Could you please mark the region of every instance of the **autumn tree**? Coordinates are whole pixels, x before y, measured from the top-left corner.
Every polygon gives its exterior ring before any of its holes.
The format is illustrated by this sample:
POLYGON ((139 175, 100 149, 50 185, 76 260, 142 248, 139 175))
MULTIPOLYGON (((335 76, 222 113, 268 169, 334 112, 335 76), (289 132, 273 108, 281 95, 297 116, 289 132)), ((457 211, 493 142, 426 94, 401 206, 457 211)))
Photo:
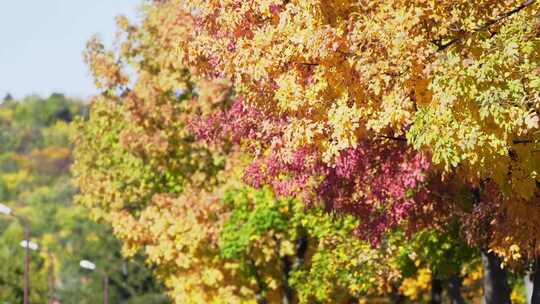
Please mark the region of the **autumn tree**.
MULTIPOLYGON (((161 24, 160 11, 148 7, 142 26, 128 25, 124 19, 118 19, 127 36, 121 54, 108 51, 96 40, 91 40, 86 57, 95 74, 96 83, 104 92, 93 99, 89 119, 78 121, 74 173, 81 191, 78 202, 91 209, 95 217, 110 222, 117 236, 124 241, 124 253, 128 256, 142 250, 169 288, 171 297, 178 303, 192 303, 224 301, 235 303, 260 301, 291 303, 316 301, 332 303, 388 294, 391 288, 399 289, 400 277, 396 262, 391 260, 399 246, 392 240, 379 240, 385 249, 375 249, 352 234, 359 224, 354 217, 336 218, 316 208, 307 212, 299 200, 292 198, 278 198, 268 189, 255 190, 242 183, 242 177, 251 157, 239 147, 251 144, 245 139, 251 136, 255 139, 280 133, 278 118, 272 126, 254 108, 246 106, 231 94, 230 84, 224 81, 192 78, 185 68, 173 63, 175 48, 156 45, 156 41, 169 41, 157 25, 161 24), (139 76, 132 85, 123 69, 129 63, 139 76), (260 134, 252 134, 261 123, 268 127, 260 134), (355 252, 357 257, 352 259, 348 252, 355 252), (164 51, 174 53, 161 56, 164 51)), ((403 158, 391 153, 388 157, 405 162, 403 158)), ((250 148, 258 149, 255 140, 250 148)))
MULTIPOLYGON (((445 2, 413 1, 236 1, 178 1, 156 2, 154 8, 162 13, 163 28, 193 28, 175 37, 179 60, 189 63, 192 73, 202 77, 227 79, 247 104, 286 122, 281 125, 282 134, 266 144, 264 151, 273 151, 284 164, 294 164, 283 170, 297 176, 294 154, 307 150, 310 157, 304 157, 304 164, 322 163, 332 168, 339 166, 340 158, 366 145, 371 149, 382 146, 396 152, 396 141, 408 141, 405 150, 428 157, 434 170, 445 180, 456 179, 472 192, 472 209, 463 208, 463 218, 482 216, 476 222, 489 223, 484 232, 488 237, 474 242, 483 248, 490 264, 500 263, 490 250, 497 252, 507 260, 520 255, 512 254, 518 247, 522 257, 535 258, 537 247, 534 241, 538 225, 529 216, 538 212, 536 204, 536 151, 538 80, 537 1, 449 1, 445 2)), ((391 204, 385 216, 399 214, 398 221, 410 216, 403 210, 413 210, 384 197, 376 200, 354 189, 345 196, 354 198, 351 205, 359 207, 354 212, 369 218, 377 213, 370 207, 373 202, 391 204)), ((340 210, 339 200, 332 196, 325 201, 340 210)), ((392 227, 393 220, 385 220, 391 224, 374 225, 370 227, 392 227)), ((384 169, 375 173, 376 178, 384 178, 384 169)), ((480 227, 464 227, 469 234, 480 227)), ((377 153, 370 149, 366 157, 374 157, 377 153)), ((386 184, 378 192, 390 193, 386 184)), ((464 204, 452 199, 459 209, 464 204)), ((311 175, 328 176, 324 171, 311 175)), ((405 188, 417 188, 415 182, 405 188)), ((413 205, 423 203, 415 199, 413 205)))
MULTIPOLYGON (((219 143, 223 136, 240 147, 254 159, 246 171, 246 181, 257 188, 269 184, 277 194, 299 196, 312 206, 322 202, 327 209, 353 215, 360 219, 356 233, 377 245, 383 240, 384 234, 400 226, 413 233, 426 226, 438 228, 457 220, 469 242, 481 248, 484 252, 488 277, 507 290, 500 261, 509 264, 530 261, 537 253, 536 195, 538 68, 537 1, 376 1, 214 1, 152 1, 146 7, 143 25, 139 28, 120 17, 119 23, 126 37, 118 53, 107 50, 95 40, 90 43, 87 59, 95 74, 96 84, 104 90, 105 109, 121 107, 118 115, 128 122, 119 136, 121 144, 130 151, 125 157, 147 165, 141 176, 159 174, 180 188, 201 170, 214 177, 216 162, 204 158, 230 148, 219 143), (182 170, 184 157, 191 148, 201 152, 191 163, 201 165, 182 170), (187 133, 190 127, 194 135, 216 145, 208 150, 187 133), (126 67, 134 68, 137 79, 134 85, 130 83, 126 67), (178 99, 187 98, 194 104, 187 108, 178 99)), ((110 195, 105 204, 116 202, 120 208, 136 199, 120 199, 106 181, 96 188, 89 179, 84 192, 110 195)), ((135 188, 151 196, 166 183, 155 183, 155 190, 130 178, 128 171, 118 169, 129 182, 143 187, 126 187, 130 194, 135 188)), ((97 167, 95 172, 109 179, 106 169, 97 167)), ((205 177, 206 186, 214 184, 214 179, 205 177)), ((498 300, 510 300, 507 291, 498 300)))
MULTIPOLYGON (((0 201, 28 219, 30 223, 32 241, 38 244, 39 250, 31 252, 31 299, 32 303, 44 303, 54 297, 61 301, 83 303, 94 303, 102 298, 101 279, 99 275, 82 271, 79 265, 81 259, 90 259, 100 267, 116 268, 110 275, 110 301, 119 302, 136 299, 144 293, 158 297, 163 287, 153 280, 150 270, 146 268, 139 257, 128 263, 120 254, 120 243, 111 235, 110 228, 91 221, 86 210, 82 206, 74 205, 73 197, 77 190, 71 182, 70 167, 72 160, 72 145, 69 138, 74 131, 71 121, 76 116, 84 115, 86 107, 85 102, 56 94, 46 97, 30 96, 19 100, 7 99, 0 104, 0 201), (123 268, 127 271, 116 271, 123 268)), ((0 220, 2 231, 0 235, 2 246, 0 253, 0 301, 20 304, 23 300, 23 288, 22 283, 24 250, 19 244, 24 237, 23 228, 19 222, 3 215, 0 220)))

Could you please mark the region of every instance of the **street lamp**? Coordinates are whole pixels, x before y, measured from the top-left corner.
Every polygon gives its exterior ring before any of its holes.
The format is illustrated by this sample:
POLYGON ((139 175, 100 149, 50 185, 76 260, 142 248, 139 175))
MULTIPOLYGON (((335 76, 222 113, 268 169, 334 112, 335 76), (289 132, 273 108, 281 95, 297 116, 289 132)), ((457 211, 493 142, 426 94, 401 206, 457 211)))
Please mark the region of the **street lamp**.
MULTIPOLYGON (((48 303, 51 304, 58 303, 55 294, 55 288, 54 265, 54 257, 51 251, 46 248, 41 249, 47 254, 49 259, 48 280, 48 284, 49 292, 48 296, 49 298, 48 303)), ((24 248, 28 248, 33 251, 37 251, 39 249, 39 245, 37 243, 25 240, 24 240, 19 244, 24 248)))
MULTIPOLYGON (((44 248, 44 252, 48 255, 49 261, 50 263, 48 271, 49 303, 55 303, 55 289, 54 266, 54 260, 53 255, 48 249, 44 248)), ((33 251, 37 251, 39 248, 38 244, 34 242, 28 242, 27 240, 23 240, 20 244, 22 248, 28 248, 33 251)))
POLYGON ((20 242, 20 246, 24 248, 27 248, 27 246, 30 250, 34 251, 38 250, 39 247, 38 244, 30 241, 24 240, 20 242))
POLYGON ((25 248, 24 265, 24 304, 29 304, 29 296, 30 286, 29 273, 30 255, 29 250, 37 250, 37 244, 30 242, 30 227, 29 223, 27 219, 14 213, 12 209, 7 206, 3 204, 0 204, 0 213, 5 215, 14 217, 21 222, 24 228, 24 241, 20 244, 25 248), (32 249, 33 246, 36 249, 32 249))
POLYGON ((81 260, 79 264, 80 264, 80 267, 88 270, 92 270, 92 271, 96 269, 96 265, 93 263, 87 260, 81 260))
POLYGON ((79 264, 81 268, 93 271, 97 270, 103 277, 103 281, 104 295, 103 293, 104 299, 104 304, 109 304, 109 279, 107 273, 100 269, 96 267, 96 264, 88 260, 81 260, 79 264))
POLYGON ((2 204, 0 204, 0 213, 7 215, 11 215, 12 211, 11 208, 8 207, 2 204))

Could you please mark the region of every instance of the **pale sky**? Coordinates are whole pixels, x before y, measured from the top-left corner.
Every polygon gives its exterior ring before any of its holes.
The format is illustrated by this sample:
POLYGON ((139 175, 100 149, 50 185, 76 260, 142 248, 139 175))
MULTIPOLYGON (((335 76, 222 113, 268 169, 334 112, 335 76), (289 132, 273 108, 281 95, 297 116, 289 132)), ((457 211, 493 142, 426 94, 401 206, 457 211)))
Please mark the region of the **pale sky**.
POLYGON ((8 92, 18 99, 30 94, 38 94, 47 96, 53 92, 63 93, 70 96, 85 98, 96 92, 88 71, 82 60, 82 52, 88 39, 95 33, 99 34, 109 46, 112 41, 116 30, 114 17, 122 13, 133 19, 137 16, 142 0, 0 0, 0 100, 8 92))

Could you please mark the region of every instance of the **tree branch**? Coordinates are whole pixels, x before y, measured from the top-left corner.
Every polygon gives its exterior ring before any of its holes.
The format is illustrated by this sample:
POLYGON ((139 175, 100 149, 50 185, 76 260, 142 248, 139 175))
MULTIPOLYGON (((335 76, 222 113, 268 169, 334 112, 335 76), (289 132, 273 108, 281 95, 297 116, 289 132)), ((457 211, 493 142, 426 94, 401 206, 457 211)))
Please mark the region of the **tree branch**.
MULTIPOLYGON (((520 5, 514 9, 503 14, 497 18, 489 21, 479 27, 474 29, 473 33, 489 29, 489 27, 502 21, 517 13, 530 6, 536 2, 536 0, 527 0, 520 5)), ((442 39, 435 40, 431 42, 436 45, 438 49, 438 51, 442 51, 446 49, 455 43, 461 40, 464 35, 463 35, 453 38, 449 41, 443 44, 442 39)))
POLYGON ((480 31, 484 30, 497 23, 515 14, 528 7, 536 2, 536 0, 527 0, 520 5, 516 8, 502 15, 497 18, 490 21, 475 30, 476 31, 480 31))
POLYGON ((534 143, 537 141, 528 139, 524 139, 522 140, 514 140, 513 143, 514 145, 523 144, 529 144, 534 143))
POLYGON ((406 142, 407 140, 406 138, 402 137, 397 137, 384 135, 380 135, 376 137, 387 139, 399 141, 406 142))

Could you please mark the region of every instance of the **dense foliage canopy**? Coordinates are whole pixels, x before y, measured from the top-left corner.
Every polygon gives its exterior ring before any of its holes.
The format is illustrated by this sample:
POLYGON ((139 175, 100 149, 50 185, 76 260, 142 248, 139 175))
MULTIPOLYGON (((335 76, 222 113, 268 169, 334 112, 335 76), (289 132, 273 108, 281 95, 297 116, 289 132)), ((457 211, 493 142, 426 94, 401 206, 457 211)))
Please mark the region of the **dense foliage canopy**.
MULTIPOLYGON (((80 190, 79 202, 92 209, 95 216, 110 223, 128 255, 143 250, 170 289, 177 303, 278 301, 345 301, 383 294, 396 296, 401 292, 423 280, 462 278, 481 253, 499 265, 496 253, 517 271, 538 256, 540 231, 537 183, 540 75, 538 1, 425 1, 219 0, 156 0, 145 3, 141 24, 133 24, 120 16, 118 49, 106 49, 97 38, 89 42, 85 58, 102 93, 94 97, 89 121, 79 121, 75 171, 80 190), (403 278, 416 275, 416 283, 403 278)), ((505 280, 507 274, 496 265, 505 280)))

